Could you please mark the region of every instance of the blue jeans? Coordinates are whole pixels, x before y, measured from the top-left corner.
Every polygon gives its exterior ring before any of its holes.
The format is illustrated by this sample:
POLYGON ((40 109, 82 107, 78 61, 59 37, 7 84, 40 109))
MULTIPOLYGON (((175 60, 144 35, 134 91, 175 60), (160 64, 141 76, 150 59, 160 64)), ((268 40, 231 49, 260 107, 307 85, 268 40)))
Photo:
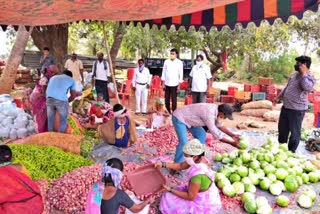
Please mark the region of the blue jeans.
POLYGON ((176 151, 174 162, 180 163, 184 161, 183 146, 187 143, 188 139, 187 130, 189 130, 193 136, 193 137, 197 139, 203 144, 205 144, 206 138, 206 133, 203 127, 194 127, 188 128, 187 126, 174 116, 172 116, 172 119, 173 125, 177 134, 178 140, 179 141, 177 146, 176 151))
POLYGON ((58 132, 63 133, 64 133, 67 127, 67 121, 69 109, 69 105, 68 101, 62 101, 52 98, 48 97, 46 101, 47 108, 48 126, 48 130, 49 132, 53 132, 54 131, 54 127, 55 119, 56 112, 58 112, 60 119, 59 127, 58 132))

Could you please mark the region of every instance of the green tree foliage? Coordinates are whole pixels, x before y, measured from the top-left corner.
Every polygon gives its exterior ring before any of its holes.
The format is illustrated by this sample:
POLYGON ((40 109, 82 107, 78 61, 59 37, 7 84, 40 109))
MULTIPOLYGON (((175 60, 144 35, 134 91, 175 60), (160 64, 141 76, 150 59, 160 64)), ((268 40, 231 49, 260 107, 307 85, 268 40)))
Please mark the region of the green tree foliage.
MULTIPOLYGON (((68 51, 69 53, 73 51, 79 52, 83 54, 92 55, 96 55, 100 50, 105 52, 104 45, 104 39, 103 35, 102 26, 100 22, 84 22, 80 21, 82 22, 74 23, 69 25, 69 30, 68 51)), ((111 45, 113 41, 113 29, 116 23, 112 22, 106 22, 106 30, 110 36, 108 38, 108 44, 111 45)))

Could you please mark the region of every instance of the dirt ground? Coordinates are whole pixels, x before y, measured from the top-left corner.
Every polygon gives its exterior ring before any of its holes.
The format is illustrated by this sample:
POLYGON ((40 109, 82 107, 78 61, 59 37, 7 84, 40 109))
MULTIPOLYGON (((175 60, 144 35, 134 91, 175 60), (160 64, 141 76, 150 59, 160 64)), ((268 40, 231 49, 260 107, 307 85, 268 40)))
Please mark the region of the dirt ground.
MULTIPOLYGON (((254 117, 250 117, 241 115, 238 111, 233 114, 234 120, 230 120, 226 119, 221 122, 227 127, 233 129, 237 129, 237 124, 241 123, 239 122, 244 122, 248 120, 252 120, 261 124, 265 125, 265 128, 249 128, 245 130, 247 130, 261 132, 267 132, 277 130, 277 122, 273 122, 263 121, 263 118, 254 117)), ((312 113, 306 113, 306 114, 303 121, 303 128, 312 128, 313 126, 314 114, 312 113)), ((125 103, 126 107, 134 112, 136 103, 135 100, 135 96, 131 96, 130 99, 130 104, 128 108, 128 104, 127 99, 125 103)), ((147 120, 147 116, 138 116, 133 114, 135 119, 140 122, 144 122, 147 120)), ((184 99, 182 98, 178 98, 178 108, 183 107, 184 105, 184 99)), ((153 97, 155 98, 149 100, 148 104, 148 108, 150 108, 156 100, 159 97, 153 97)), ((277 110, 281 108, 281 105, 277 105, 273 110, 277 110)), ((116 103, 116 99, 112 99, 111 102, 112 104, 116 103)), ((216 102, 216 104, 221 104, 217 102, 216 102)))

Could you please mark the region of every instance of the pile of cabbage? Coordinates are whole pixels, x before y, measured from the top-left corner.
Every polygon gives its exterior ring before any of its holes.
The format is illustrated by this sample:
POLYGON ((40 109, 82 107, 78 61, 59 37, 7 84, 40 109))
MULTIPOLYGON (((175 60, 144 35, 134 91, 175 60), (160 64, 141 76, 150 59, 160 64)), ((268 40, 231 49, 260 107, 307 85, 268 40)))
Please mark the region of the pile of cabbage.
POLYGON ((19 108, 18 109, 14 103, 13 104, 13 99, 9 96, 11 95, 3 94, 5 95, 0 95, 0 138, 8 138, 13 139, 22 138, 26 137, 35 133, 35 129, 33 120, 32 116, 26 113, 23 109, 19 108))
MULTIPOLYGON (((265 213, 272 213, 271 205, 266 204, 264 199, 260 199, 259 204, 254 197, 254 193, 256 192, 256 187, 269 192, 274 196, 278 196, 277 203, 280 206, 286 206, 289 204, 289 200, 286 196, 281 195, 284 191, 291 192, 295 192, 302 184, 306 184, 318 182, 320 179, 320 170, 317 170, 313 164, 305 158, 289 151, 286 144, 280 144, 270 139, 268 139, 266 144, 259 148, 254 148, 250 150, 246 150, 234 151, 229 154, 220 154, 216 155, 216 161, 220 161, 224 164, 215 175, 215 182, 225 195, 232 197, 243 194, 242 197, 245 210, 250 213, 262 213, 259 208, 262 207, 269 212, 262 212, 265 213)), ((305 206, 300 203, 297 203, 302 207, 310 207, 309 204, 305 206)), ((305 198, 305 195, 301 197, 305 198)))

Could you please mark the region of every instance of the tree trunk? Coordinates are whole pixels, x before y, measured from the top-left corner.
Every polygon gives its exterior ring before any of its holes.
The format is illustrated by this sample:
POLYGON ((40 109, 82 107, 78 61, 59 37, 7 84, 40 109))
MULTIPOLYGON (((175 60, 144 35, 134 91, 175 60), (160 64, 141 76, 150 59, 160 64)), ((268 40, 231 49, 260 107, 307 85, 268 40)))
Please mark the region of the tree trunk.
POLYGON ((11 51, 5 67, 0 78, 0 94, 9 93, 11 93, 10 92, 15 81, 17 70, 21 62, 24 55, 25 48, 26 48, 29 37, 33 29, 33 27, 32 27, 27 31, 24 26, 19 26, 15 42, 13 47, 11 51))
POLYGON ((217 74, 216 74, 219 69, 223 66, 222 57, 221 58, 222 52, 212 52, 212 53, 216 58, 214 61, 210 56, 209 52, 204 47, 203 51, 205 54, 208 61, 212 64, 211 68, 211 72, 213 79, 213 80, 217 80, 217 74))
POLYGON ((50 49, 50 53, 54 56, 56 60, 56 64, 61 72, 64 68, 64 64, 67 58, 68 50, 68 24, 60 24, 62 25, 47 26, 41 27, 41 29, 38 28, 34 29, 31 35, 32 38, 36 47, 37 47, 41 52, 44 47, 48 47, 50 49))
POLYGON ((113 67, 115 70, 116 64, 116 58, 118 54, 122 41, 126 31, 126 25, 124 23, 120 23, 120 22, 116 24, 114 28, 114 41, 111 48, 110 52, 110 56, 112 61, 113 67))

